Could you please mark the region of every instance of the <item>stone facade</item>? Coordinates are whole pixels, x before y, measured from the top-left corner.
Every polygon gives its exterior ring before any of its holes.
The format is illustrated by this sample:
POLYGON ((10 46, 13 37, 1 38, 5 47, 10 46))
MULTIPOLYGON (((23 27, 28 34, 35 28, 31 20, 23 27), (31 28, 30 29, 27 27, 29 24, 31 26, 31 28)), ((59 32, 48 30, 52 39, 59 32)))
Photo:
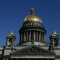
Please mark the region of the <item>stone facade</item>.
POLYGON ((19 44, 15 45, 15 42, 16 38, 15 34, 11 31, 10 32, 6 37, 6 46, 4 46, 0 47, 0 60, 60 60, 60 44, 58 43, 59 41, 59 36, 54 29, 54 31, 53 31, 49 38, 50 38, 50 44, 46 44, 46 30, 43 25, 42 22, 42 21, 39 17, 35 15, 34 10, 32 7, 30 15, 25 18, 22 26, 19 31, 20 36, 20 40, 19 44))

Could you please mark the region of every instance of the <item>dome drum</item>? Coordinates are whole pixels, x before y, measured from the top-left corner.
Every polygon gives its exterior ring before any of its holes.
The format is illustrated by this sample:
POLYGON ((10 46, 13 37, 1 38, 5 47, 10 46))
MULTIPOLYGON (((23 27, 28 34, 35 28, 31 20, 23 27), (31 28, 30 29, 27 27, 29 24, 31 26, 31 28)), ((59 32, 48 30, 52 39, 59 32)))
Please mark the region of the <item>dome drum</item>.
POLYGON ((38 22, 24 22, 22 28, 21 26, 20 31, 22 31, 30 29, 36 29, 43 30, 46 34, 46 31, 42 23, 38 22))
POLYGON ((42 31, 39 31, 35 29, 35 31, 33 28, 32 30, 28 30, 20 32, 21 39, 20 37, 21 40, 20 41, 22 44, 26 42, 43 42, 44 44, 45 40, 45 35, 46 33, 45 32, 41 30, 42 31))
POLYGON ((26 27, 28 28, 21 28, 19 31, 19 33, 26 31, 32 30, 36 31, 34 30, 39 31, 44 31, 42 32, 46 33, 46 30, 44 28, 34 27, 28 27, 30 28, 26 27))
POLYGON ((30 28, 26 27, 28 28, 22 28, 19 30, 19 34, 20 33, 24 31, 34 30, 35 32, 35 30, 38 31, 44 31, 45 34, 46 32, 47 31, 43 28, 35 27, 28 27, 30 28))
POLYGON ((28 22, 24 22, 23 25, 24 26, 43 26, 42 23, 33 21, 26 21, 28 22))

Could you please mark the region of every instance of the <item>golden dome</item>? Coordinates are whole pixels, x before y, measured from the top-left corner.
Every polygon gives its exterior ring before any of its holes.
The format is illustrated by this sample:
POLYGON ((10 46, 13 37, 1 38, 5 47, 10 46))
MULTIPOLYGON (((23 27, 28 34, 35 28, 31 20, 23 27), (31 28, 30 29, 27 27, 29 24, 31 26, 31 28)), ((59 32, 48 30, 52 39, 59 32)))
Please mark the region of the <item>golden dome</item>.
POLYGON ((31 12, 30 15, 29 15, 24 19, 24 23, 26 21, 36 21, 42 23, 42 21, 39 17, 35 15, 34 8, 31 8, 31 12))

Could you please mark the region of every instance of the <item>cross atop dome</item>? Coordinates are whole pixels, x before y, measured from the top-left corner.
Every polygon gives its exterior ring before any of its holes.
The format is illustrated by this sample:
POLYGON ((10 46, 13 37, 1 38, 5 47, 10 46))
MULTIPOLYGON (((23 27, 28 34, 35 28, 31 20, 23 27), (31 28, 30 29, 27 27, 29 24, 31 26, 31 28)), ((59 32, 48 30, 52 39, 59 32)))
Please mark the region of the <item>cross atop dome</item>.
POLYGON ((33 16, 35 13, 35 9, 33 8, 32 7, 30 11, 33 16))

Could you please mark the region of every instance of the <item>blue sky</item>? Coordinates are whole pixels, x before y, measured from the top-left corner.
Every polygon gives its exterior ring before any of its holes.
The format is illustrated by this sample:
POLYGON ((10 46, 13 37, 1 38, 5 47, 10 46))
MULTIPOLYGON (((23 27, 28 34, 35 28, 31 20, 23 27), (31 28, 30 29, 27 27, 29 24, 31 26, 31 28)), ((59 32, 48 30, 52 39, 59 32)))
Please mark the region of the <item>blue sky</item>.
POLYGON ((11 30, 15 33, 16 37, 16 43, 20 42, 19 41, 19 33, 18 32, 20 28, 21 27, 25 17, 30 14, 30 10, 33 6, 34 7, 36 15, 38 15, 41 19, 46 30, 47 30, 46 37, 46 41, 49 42, 49 36, 52 32, 54 30, 54 28, 59 35, 60 35, 60 0, 0 0, 0 44, 1 46, 6 44, 6 36, 10 31, 11 30))

